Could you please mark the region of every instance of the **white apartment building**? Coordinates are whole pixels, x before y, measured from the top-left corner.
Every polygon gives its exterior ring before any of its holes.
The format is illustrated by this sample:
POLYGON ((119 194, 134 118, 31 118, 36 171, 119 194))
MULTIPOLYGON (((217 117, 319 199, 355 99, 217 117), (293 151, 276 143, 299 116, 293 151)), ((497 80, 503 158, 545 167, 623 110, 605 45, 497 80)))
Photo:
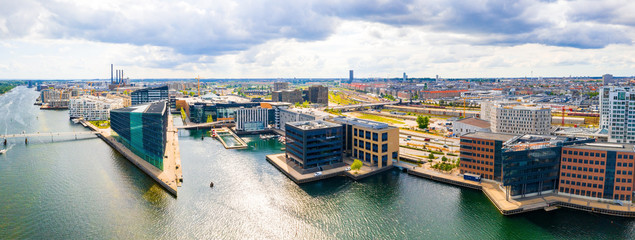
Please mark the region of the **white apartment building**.
POLYGON ((257 108, 241 108, 236 111, 236 116, 235 120, 236 124, 236 131, 258 131, 266 129, 268 127, 269 115, 269 109, 265 108, 255 107, 257 108))
POLYGON ((318 120, 323 120, 328 118, 328 114, 318 111, 312 109, 291 108, 287 109, 280 109, 279 114, 279 122, 276 122, 276 126, 279 126, 279 129, 285 131, 285 124, 288 122, 309 121, 318 120))
POLYGON ((124 108, 124 100, 120 98, 110 98, 90 96, 81 96, 83 97, 74 98, 70 99, 69 104, 69 118, 79 118, 81 117, 86 120, 93 121, 108 120, 110 115, 110 110, 113 109, 124 108))
POLYGON ((546 135, 550 133, 551 123, 551 108, 517 105, 515 106, 503 106, 495 107, 490 121, 491 125, 491 131, 497 133, 528 134, 546 135))
POLYGON ((635 143, 635 91, 629 87, 603 87, 600 91, 600 128, 608 130, 608 142, 621 143, 635 143))

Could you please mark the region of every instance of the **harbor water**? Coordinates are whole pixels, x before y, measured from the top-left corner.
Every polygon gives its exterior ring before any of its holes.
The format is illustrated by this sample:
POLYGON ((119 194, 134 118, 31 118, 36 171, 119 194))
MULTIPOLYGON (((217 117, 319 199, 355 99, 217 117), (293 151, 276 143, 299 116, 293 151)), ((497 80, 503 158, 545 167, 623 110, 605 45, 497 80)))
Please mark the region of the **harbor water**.
MULTIPOLYGON (((297 186, 264 159, 266 154, 280 153, 284 146, 275 139, 262 140, 256 136, 244 137, 250 148, 242 150, 228 150, 202 131, 185 131, 179 132, 179 139, 184 181, 177 198, 172 197, 147 176, 101 140, 94 137, 35 137, 26 144, 22 138, 10 139, 7 145, 8 153, 0 155, 0 239, 28 238, 33 239, 288 239, 635 239, 635 220, 562 209, 549 212, 539 211, 513 216, 502 216, 480 191, 461 188, 411 176, 396 170, 387 172, 357 182, 343 177, 297 186)), ((19 87, 0 97, 0 133, 74 132, 87 130, 69 121, 67 110, 40 110, 33 103, 39 93, 32 89, 19 87)))

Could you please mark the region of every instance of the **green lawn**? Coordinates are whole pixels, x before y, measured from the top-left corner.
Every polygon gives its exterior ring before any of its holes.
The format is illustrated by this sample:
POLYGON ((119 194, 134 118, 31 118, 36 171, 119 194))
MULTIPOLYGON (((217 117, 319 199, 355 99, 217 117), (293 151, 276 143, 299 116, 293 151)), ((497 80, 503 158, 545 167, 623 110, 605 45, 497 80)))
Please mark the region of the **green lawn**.
POLYGON ((104 121, 88 121, 92 124, 97 127, 101 129, 106 129, 110 127, 110 121, 106 120, 104 121))

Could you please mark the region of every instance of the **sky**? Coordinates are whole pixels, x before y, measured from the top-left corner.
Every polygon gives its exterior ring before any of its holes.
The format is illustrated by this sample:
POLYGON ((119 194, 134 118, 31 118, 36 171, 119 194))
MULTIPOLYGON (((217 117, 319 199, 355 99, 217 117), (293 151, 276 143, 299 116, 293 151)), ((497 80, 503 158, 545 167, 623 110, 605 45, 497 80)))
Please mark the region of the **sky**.
POLYGON ((465 78, 470 77, 540 77, 597 76, 608 73, 618 76, 635 76, 635 0, 573 0, 569 1, 503 0, 347 0, 278 0, 212 1, 138 0, 134 1, 112 0, 0 0, 0 79, 110 79, 110 64, 125 71, 126 77, 135 78, 292 78, 348 78, 348 70, 353 69, 357 78, 401 77, 404 71, 411 77, 465 78))

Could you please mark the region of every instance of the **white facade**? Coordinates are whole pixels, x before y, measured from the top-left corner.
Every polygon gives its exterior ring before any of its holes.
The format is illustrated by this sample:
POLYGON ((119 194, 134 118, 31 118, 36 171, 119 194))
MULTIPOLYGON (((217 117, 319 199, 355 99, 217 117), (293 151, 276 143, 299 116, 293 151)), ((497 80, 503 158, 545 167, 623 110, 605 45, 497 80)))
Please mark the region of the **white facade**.
POLYGON ((82 117, 83 119, 91 121, 95 121, 108 120, 110 115, 110 110, 113 109, 124 108, 124 103, 123 99, 117 98, 103 98, 91 96, 82 96, 82 97, 70 99, 69 106, 69 114, 70 118, 78 118, 82 117))
POLYGON ((285 131, 285 125, 287 122, 308 121, 319 120, 323 120, 327 118, 328 114, 325 115, 323 112, 320 112, 309 109, 299 109, 295 108, 293 109, 280 109, 279 114, 279 122, 276 122, 276 126, 279 126, 279 129, 285 131))
POLYGON ((501 133, 524 134, 531 134, 546 135, 550 133, 551 125, 551 108, 519 106, 506 106, 504 107, 498 107, 494 110, 495 116, 491 122, 491 128, 492 132, 501 133))
POLYGON ((490 132, 490 124, 486 121, 481 119, 471 118, 466 118, 453 122, 452 126, 453 132, 453 133, 459 136, 466 135, 464 134, 475 132, 490 132))
POLYGON ((600 128, 608 130, 608 142, 623 143, 635 143, 635 91, 628 87, 603 87, 600 91, 600 128))
POLYGON ((266 129, 268 125, 269 115, 269 109, 257 107, 258 108, 241 108, 236 111, 236 120, 235 118, 236 126, 236 131, 258 131, 266 129))

